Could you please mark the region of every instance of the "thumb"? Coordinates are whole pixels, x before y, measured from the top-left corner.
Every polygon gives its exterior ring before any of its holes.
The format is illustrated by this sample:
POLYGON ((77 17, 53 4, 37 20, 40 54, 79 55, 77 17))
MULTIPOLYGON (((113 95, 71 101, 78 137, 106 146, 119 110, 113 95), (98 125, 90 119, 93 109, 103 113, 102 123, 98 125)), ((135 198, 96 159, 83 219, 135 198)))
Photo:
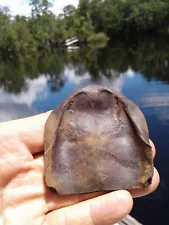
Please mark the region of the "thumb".
POLYGON ((123 218, 127 215, 128 215, 131 210, 133 205, 133 201, 131 195, 126 191, 121 190, 121 191, 110 192, 110 193, 91 199, 83 202, 54 211, 47 214, 46 223, 52 225, 87 225, 108 225, 117 222, 123 218))

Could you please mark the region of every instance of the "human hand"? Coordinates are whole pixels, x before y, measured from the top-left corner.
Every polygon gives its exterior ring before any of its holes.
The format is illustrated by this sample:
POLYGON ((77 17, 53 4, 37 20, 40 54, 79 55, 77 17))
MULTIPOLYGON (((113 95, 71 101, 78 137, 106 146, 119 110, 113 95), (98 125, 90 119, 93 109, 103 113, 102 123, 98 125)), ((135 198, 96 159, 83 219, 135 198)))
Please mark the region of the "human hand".
MULTIPOLYGON (((143 190, 127 191, 123 190, 106 193, 104 192, 100 192, 89 194, 62 196, 52 193, 49 188, 45 185, 44 176, 43 148, 44 134, 44 126, 50 112, 23 119, 2 123, 0 125, 0 217, 0 224, 9 225, 13 224, 22 225, 79 225, 83 224, 90 225, 105 225, 114 223, 120 220, 124 217, 131 211, 133 202, 131 197, 139 197, 150 193, 158 187, 159 179, 158 171, 154 170, 154 176, 151 186, 143 190)), ((155 148, 152 142, 151 143, 153 150, 153 156, 155 156, 155 148)))

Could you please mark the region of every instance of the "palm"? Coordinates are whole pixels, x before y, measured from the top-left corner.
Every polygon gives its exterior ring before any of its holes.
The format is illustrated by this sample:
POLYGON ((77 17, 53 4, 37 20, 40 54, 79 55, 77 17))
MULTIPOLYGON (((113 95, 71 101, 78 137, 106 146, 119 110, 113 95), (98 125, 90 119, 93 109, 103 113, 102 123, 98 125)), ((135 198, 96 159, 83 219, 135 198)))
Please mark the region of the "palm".
POLYGON ((32 220, 37 221, 37 224, 41 224, 44 219, 44 216, 48 210, 48 203, 50 196, 49 191, 45 187, 43 183, 43 160, 42 156, 35 159, 29 152, 26 146, 25 146, 18 140, 10 140, 5 142, 1 143, 0 147, 2 151, 1 152, 1 159, 2 169, 0 172, 0 177, 3 177, 2 185, 5 190, 3 194, 2 203, 2 209, 5 209, 2 214, 3 220, 9 222, 14 223, 15 220, 20 218, 20 224, 24 223, 25 218, 27 217, 27 224, 33 224, 32 220))
POLYGON ((45 216, 51 211, 76 202, 78 200, 77 196, 67 196, 61 197, 54 194, 46 187, 44 180, 44 172, 43 155, 42 153, 36 154, 33 156, 30 152, 28 147, 22 142, 16 138, 7 139, 8 140, 2 140, 0 145, 1 153, 1 164, 0 177, 3 177, 1 186, 6 190, 3 192, 2 205, 2 209, 7 209, 3 211, 2 216, 5 221, 13 223, 16 219, 19 220, 20 224, 25 224, 25 217, 27 224, 35 224, 43 224, 46 220, 45 216))
MULTIPOLYGON (((2 124, 0 127, 0 175, 1 181, 0 179, 1 215, 2 221, 6 224, 39 224, 43 225, 54 224, 76 224, 81 224, 82 220, 87 222, 85 224, 92 224, 94 220, 97 224, 106 224, 104 217, 103 218, 97 217, 100 215, 100 211, 93 213, 88 210, 93 205, 102 202, 107 194, 97 198, 92 198, 102 193, 96 193, 87 195, 69 196, 59 196, 53 193, 46 187, 44 179, 43 147, 43 133, 44 123, 47 117, 46 115, 40 115, 42 116, 26 119, 28 123, 23 125, 23 120, 2 124), (32 124, 28 125, 31 119, 32 124), (36 129, 31 129, 33 125, 36 129), (73 217, 73 212, 77 213, 73 217), (78 212, 79 208, 83 209, 78 212), (90 198, 94 200, 86 200, 90 198), (82 211, 86 209, 86 213, 82 211), (21 126, 24 126, 22 131, 21 126)), ((122 215, 128 213, 131 209, 132 204, 129 195, 125 192, 122 194, 126 195, 126 209, 122 209, 122 215)), ((150 190, 146 192, 151 192, 158 184, 158 175, 156 175, 156 182, 150 190)), ((119 219, 121 215, 119 215, 109 220, 113 222, 119 219)), ((98 207, 98 210, 102 211, 104 210, 98 207)))

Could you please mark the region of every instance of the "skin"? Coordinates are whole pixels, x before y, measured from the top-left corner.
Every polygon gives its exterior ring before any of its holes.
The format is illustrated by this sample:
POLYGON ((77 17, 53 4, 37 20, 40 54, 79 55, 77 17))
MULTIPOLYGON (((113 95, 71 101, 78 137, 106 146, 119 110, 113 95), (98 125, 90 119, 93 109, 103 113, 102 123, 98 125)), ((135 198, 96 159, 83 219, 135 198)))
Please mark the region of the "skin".
MULTIPOLYGON (((106 193, 96 193, 79 195, 61 196, 55 194, 50 191, 45 184, 44 177, 43 147, 44 137, 44 126, 50 112, 39 114, 40 115, 14 121, 5 122, 0 124, 0 224, 8 225, 9 224, 28 225, 32 224, 37 225, 92 225, 107 225, 115 223, 123 218, 131 211, 133 204, 132 197, 138 197, 146 195, 154 191, 157 187, 159 183, 159 175, 155 168, 153 180, 151 186, 143 190, 128 191, 124 190, 106 193)), ((155 148, 152 142, 153 154, 155 157, 155 148)))

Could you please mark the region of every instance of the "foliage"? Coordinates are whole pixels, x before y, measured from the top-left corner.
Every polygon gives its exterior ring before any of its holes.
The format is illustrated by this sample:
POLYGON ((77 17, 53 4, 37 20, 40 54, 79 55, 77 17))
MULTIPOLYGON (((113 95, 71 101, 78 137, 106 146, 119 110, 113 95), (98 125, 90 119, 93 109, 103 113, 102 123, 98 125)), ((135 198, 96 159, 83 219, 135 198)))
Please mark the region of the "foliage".
POLYGON ((54 52, 59 47, 61 47, 67 38, 78 37, 80 43, 95 42, 105 40, 107 35, 111 41, 115 36, 119 34, 125 38, 131 34, 136 34, 152 32, 158 32, 169 33, 169 1, 165 0, 103 0, 80 0, 77 9, 72 5, 65 6, 62 13, 57 16, 51 11, 52 5, 49 0, 31 0, 30 4, 32 8, 32 13, 30 17, 18 16, 12 17, 10 11, 7 7, 0 7, 0 43, 1 59, 14 58, 20 54, 24 56, 29 55, 31 56, 39 51, 48 52, 54 52))
POLYGON ((106 42, 108 38, 105 33, 96 33, 98 34, 93 34, 90 36, 89 37, 87 40, 89 43, 95 43, 102 42, 106 42))

